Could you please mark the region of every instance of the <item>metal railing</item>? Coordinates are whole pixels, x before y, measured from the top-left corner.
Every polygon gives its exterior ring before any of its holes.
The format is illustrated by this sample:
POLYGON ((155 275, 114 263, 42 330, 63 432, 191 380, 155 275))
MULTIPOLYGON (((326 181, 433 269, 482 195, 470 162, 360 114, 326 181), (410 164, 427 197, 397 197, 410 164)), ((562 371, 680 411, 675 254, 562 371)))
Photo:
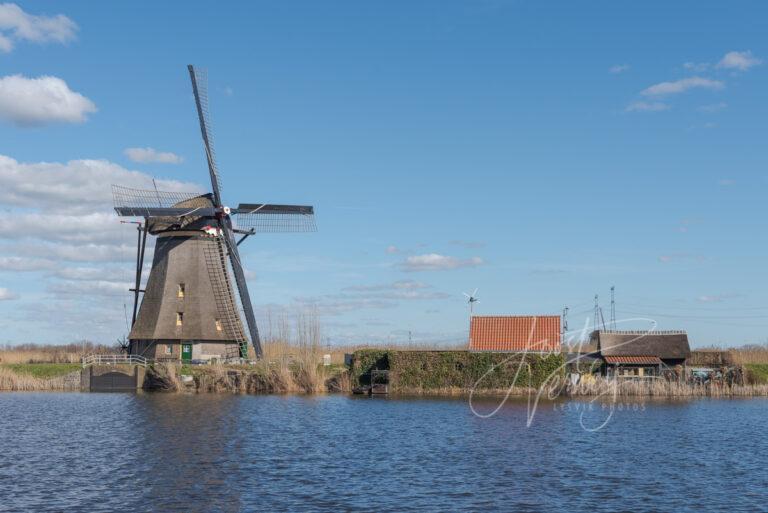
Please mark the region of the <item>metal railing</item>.
POLYGON ((147 358, 137 355, 113 354, 92 354, 82 358, 82 367, 85 368, 92 365, 139 365, 146 367, 149 362, 147 358))

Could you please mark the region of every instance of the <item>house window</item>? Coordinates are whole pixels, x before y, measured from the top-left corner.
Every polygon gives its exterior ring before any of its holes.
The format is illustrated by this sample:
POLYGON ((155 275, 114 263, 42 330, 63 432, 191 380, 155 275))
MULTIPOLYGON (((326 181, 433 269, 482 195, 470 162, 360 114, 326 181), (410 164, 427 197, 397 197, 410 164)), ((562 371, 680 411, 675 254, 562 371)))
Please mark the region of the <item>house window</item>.
POLYGON ((164 348, 164 353, 167 355, 171 355, 173 351, 173 346, 170 344, 166 344, 164 348))
POLYGON ((178 286, 177 298, 184 298, 185 296, 185 284, 181 283, 178 286))
POLYGON ((222 325, 220 320, 218 319, 216 319, 215 322, 216 330, 218 331, 222 331, 222 325))
POLYGON ((183 312, 177 312, 176 321, 176 326, 182 326, 183 324, 183 312))

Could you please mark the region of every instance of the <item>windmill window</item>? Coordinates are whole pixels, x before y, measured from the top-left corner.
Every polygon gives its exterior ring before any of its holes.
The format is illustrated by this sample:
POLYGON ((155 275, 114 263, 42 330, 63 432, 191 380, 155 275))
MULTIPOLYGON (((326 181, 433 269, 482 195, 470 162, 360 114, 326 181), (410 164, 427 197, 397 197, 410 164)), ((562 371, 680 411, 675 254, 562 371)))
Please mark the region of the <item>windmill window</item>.
POLYGON ((181 283, 178 286, 177 298, 184 298, 185 296, 185 284, 181 283))
POLYGON ((171 355, 173 350, 173 349, 172 345, 168 344, 166 344, 164 350, 165 354, 167 355, 171 355))
POLYGON ((216 319, 215 322, 216 330, 218 331, 222 331, 222 325, 220 320, 218 319, 216 319))
POLYGON ((176 326, 182 326, 183 322, 183 312, 177 312, 176 321, 176 326))

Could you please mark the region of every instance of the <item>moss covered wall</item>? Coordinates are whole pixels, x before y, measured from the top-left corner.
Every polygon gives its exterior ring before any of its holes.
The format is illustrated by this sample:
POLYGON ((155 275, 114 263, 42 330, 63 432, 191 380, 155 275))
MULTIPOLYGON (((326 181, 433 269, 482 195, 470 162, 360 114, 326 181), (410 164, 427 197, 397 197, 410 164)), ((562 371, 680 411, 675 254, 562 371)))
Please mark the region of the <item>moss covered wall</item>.
POLYGON ((387 350, 361 350, 354 353, 351 374, 354 385, 370 385, 370 371, 374 369, 390 370, 390 387, 393 392, 422 389, 433 390, 446 388, 477 389, 505 389, 513 385, 538 388, 553 374, 562 375, 565 356, 561 354, 524 354, 454 351, 409 351, 387 350))

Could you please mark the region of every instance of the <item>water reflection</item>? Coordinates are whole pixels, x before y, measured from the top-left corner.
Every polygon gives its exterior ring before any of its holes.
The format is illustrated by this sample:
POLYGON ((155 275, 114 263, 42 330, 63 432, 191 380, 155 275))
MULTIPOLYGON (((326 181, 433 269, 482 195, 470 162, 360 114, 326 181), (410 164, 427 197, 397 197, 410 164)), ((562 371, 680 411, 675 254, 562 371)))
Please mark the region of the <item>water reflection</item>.
MULTIPOLYGON (((473 415, 465 398, 380 398, 131 394, 50 394, 0 394, 0 511, 182 511, 467 509, 637 511, 656 503, 660 510, 754 510, 758 500, 767 499, 768 475, 762 461, 768 445, 762 433, 767 419, 766 400, 623 401, 604 429, 591 433, 580 428, 580 420, 598 421, 604 410, 586 411, 589 400, 541 402, 531 427, 527 428, 528 402, 515 398, 487 420, 473 415), (732 494, 733 483, 738 481, 746 493, 732 494)), ((476 409, 495 409, 498 399, 476 399, 476 409)))

